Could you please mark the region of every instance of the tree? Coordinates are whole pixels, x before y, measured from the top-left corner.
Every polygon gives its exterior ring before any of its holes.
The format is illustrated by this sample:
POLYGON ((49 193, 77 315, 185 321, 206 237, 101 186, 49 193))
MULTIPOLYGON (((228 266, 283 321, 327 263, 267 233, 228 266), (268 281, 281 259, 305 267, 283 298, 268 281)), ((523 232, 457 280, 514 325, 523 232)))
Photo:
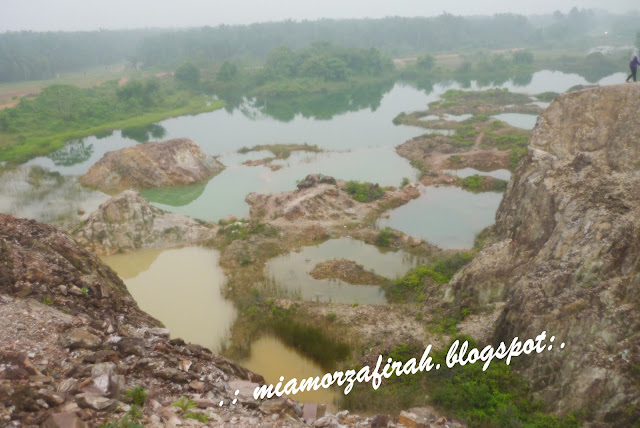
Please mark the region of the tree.
POLYGON ((434 66, 436 61, 435 60, 434 56, 430 55, 429 53, 418 58, 417 62, 417 66, 422 69, 425 70, 431 70, 434 66))
POLYGON ((533 55, 530 51, 526 50, 522 50, 514 52, 513 57, 514 63, 519 64, 532 64, 534 60, 534 56, 533 55))
POLYGON ((231 81, 237 76, 238 72, 238 68, 235 64, 228 62, 230 61, 225 61, 220 68, 216 76, 217 79, 223 81, 231 81))
POLYGON ((189 62, 186 62, 179 66, 175 71, 174 76, 177 81, 187 86, 192 87, 198 87, 200 80, 200 70, 196 66, 189 62))

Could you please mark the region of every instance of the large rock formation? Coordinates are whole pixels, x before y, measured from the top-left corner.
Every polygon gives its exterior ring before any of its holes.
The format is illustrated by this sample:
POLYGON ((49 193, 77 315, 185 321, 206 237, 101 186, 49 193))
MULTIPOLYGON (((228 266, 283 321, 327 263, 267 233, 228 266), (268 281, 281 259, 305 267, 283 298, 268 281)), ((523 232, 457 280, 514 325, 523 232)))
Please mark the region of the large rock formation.
POLYGON ((629 426, 640 418, 640 118, 640 85, 619 85, 584 90, 559 96, 539 118, 531 138, 528 153, 517 169, 498 211, 492 240, 452 282, 446 294, 457 306, 480 310, 498 306, 500 315, 495 326, 494 341, 509 341, 514 337, 535 337, 543 331, 556 338, 553 351, 528 357, 516 367, 530 382, 535 393, 552 409, 562 414, 574 411, 591 420, 615 423, 619 426, 629 426), (559 346, 562 341, 567 345, 562 351, 559 346))
POLYGON ((199 183, 209 179, 224 169, 223 165, 214 158, 205 154, 196 143, 186 138, 179 138, 162 142, 141 144, 114 151, 108 152, 80 178, 80 182, 86 186, 99 189, 108 193, 114 193, 124 189, 135 188, 169 187, 199 183))
POLYGON ((111 198, 100 206, 98 210, 92 213, 80 227, 72 231, 72 235, 78 243, 98 254, 105 255, 142 248, 159 248, 178 245, 196 243, 214 237, 218 229, 217 224, 201 222, 180 214, 170 213, 153 206, 134 190, 127 190, 111 198))
POLYGON ((293 225, 297 228, 308 225, 328 225, 351 221, 361 221, 366 217, 405 204, 421 194, 415 185, 408 185, 402 188, 388 191, 379 199, 368 203, 362 203, 355 200, 343 189, 345 181, 337 180, 332 177, 315 174, 311 174, 297 184, 298 190, 283 192, 279 194, 265 194, 251 193, 246 196, 245 200, 250 206, 250 214, 253 219, 268 219, 271 223, 286 227, 293 225))

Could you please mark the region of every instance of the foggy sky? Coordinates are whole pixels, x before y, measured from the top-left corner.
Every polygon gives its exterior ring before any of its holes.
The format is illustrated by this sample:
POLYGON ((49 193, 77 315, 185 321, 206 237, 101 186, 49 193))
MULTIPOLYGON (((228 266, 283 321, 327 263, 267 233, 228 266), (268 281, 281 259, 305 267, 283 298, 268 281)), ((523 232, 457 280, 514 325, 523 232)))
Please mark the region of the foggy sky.
POLYGON ((566 12, 575 6, 579 8, 601 8, 618 14, 639 8, 638 2, 630 0, 612 0, 605 2, 601 0, 486 0, 482 1, 476 0, 0 0, 0 31, 32 30, 36 31, 118 29, 129 28, 215 26, 222 24, 247 24, 256 22, 329 18, 380 18, 388 16, 430 16, 439 15, 445 11, 457 15, 485 15, 508 12, 523 14, 533 14, 550 13, 556 10, 566 12))

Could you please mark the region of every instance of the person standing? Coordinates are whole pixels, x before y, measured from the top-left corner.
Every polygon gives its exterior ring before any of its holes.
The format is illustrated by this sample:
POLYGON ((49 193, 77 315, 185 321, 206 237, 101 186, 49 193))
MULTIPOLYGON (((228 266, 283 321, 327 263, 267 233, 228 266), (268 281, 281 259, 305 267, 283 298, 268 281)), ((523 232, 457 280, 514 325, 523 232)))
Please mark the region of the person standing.
POLYGON ((635 83, 637 80, 637 69, 640 64, 640 60, 638 56, 638 49, 636 48, 635 47, 631 55, 631 59, 629 65, 631 72, 631 74, 627 77, 626 81, 627 83, 632 76, 635 83))

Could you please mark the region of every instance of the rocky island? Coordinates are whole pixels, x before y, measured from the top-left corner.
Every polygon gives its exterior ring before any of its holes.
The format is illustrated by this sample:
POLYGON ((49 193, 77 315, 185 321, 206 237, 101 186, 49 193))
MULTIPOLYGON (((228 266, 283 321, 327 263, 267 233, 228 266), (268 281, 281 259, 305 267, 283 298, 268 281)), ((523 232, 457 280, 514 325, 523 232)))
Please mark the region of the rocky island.
POLYGON ((162 142, 141 144, 114 151, 108 152, 80 178, 80 182, 85 186, 98 189, 108 193, 113 193, 130 188, 139 189, 155 187, 171 187, 204 182, 222 171, 225 167, 219 161, 203 152, 197 144, 187 138, 178 138, 162 142))

